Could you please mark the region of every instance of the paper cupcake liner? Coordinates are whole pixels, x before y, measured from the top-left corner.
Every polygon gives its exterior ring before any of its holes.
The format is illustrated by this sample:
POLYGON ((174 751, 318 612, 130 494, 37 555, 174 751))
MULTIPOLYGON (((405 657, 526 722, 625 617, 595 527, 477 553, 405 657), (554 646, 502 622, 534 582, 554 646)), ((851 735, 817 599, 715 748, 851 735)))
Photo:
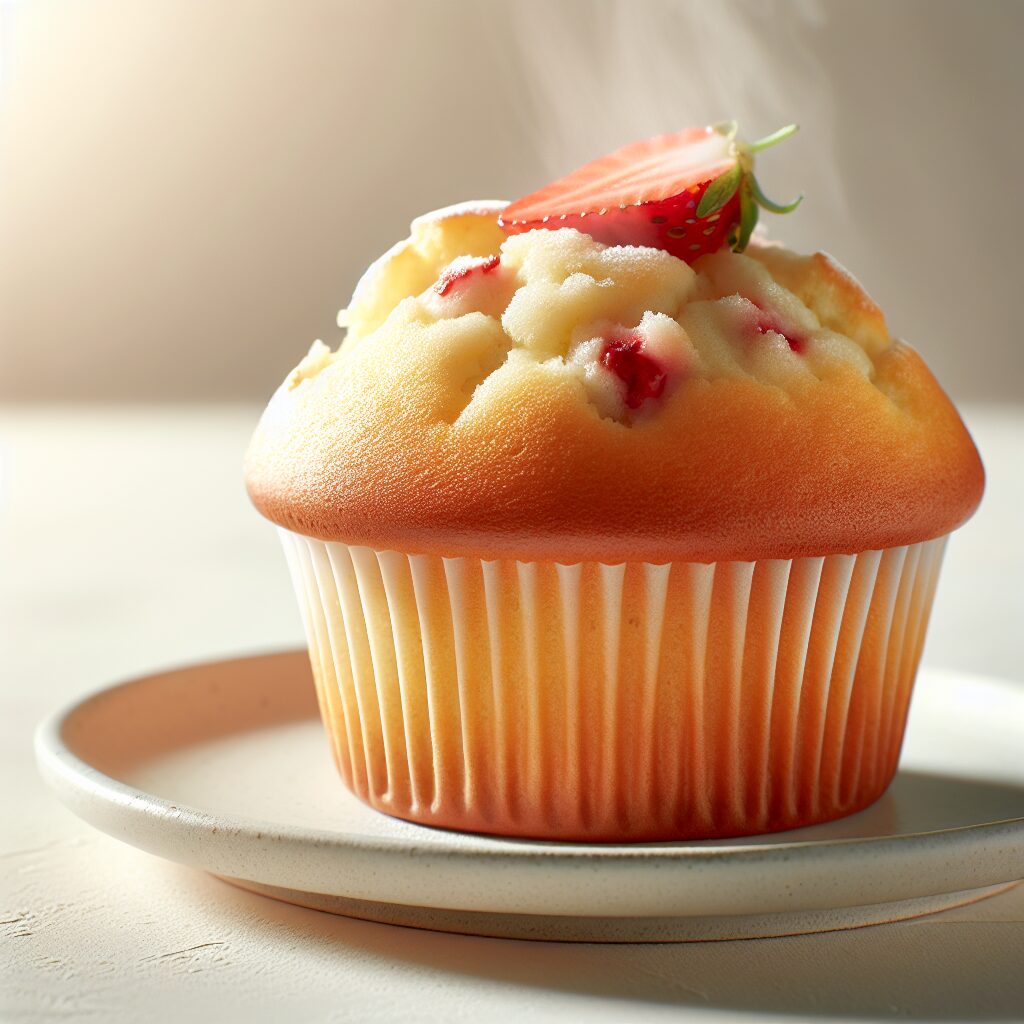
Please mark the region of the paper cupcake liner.
POLYGON ((882 794, 896 770, 906 717, 946 539, 861 554, 749 562, 620 564, 496 561, 404 554, 315 540, 281 530, 305 623, 320 706, 340 774, 353 793, 383 812, 425 824, 510 835, 595 841, 717 837, 774 831, 839 817, 864 807, 882 794))

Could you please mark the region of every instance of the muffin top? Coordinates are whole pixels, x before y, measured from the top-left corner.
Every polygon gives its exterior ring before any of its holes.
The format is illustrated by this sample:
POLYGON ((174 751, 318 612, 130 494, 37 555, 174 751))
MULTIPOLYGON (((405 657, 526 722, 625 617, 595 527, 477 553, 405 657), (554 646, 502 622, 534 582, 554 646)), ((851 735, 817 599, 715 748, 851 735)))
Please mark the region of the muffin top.
POLYGON ((913 348, 890 337, 882 313, 852 276, 823 252, 806 257, 755 239, 741 255, 724 246, 689 263, 660 248, 605 244, 571 227, 508 235, 499 224, 502 203, 480 202, 452 207, 414 220, 410 236, 369 267, 345 312, 348 334, 336 352, 317 342, 274 395, 253 437, 246 463, 247 488, 259 511, 276 523, 304 535, 413 553, 601 562, 786 558, 856 552, 917 542, 947 533, 971 515, 984 487, 977 451, 950 401, 913 348))

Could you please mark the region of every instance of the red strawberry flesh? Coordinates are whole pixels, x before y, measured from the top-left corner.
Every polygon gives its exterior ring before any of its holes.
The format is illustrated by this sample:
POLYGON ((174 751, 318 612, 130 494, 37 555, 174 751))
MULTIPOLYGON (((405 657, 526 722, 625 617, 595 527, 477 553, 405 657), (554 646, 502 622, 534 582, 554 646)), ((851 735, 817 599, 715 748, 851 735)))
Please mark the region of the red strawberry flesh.
POLYGON ((786 331, 773 322, 762 318, 757 321, 756 326, 757 332, 762 335, 770 331, 781 335, 787 342, 792 351, 799 354, 805 350, 806 346, 806 342, 803 337, 790 331, 786 331))
POLYGON ((467 262, 460 266, 450 266, 445 269, 434 286, 434 290, 442 297, 446 296, 459 284, 478 271, 484 274, 491 272, 499 265, 500 257, 494 254, 493 256, 480 258, 471 262, 467 262))
POLYGON ((759 336, 771 332, 776 333, 784 338, 793 352, 801 354, 805 351, 807 344, 807 338, 801 333, 784 327, 775 316, 766 310, 758 303, 748 299, 758 312, 753 322, 754 329, 759 336))
POLYGON ((632 334, 624 338, 610 340, 602 352, 601 363, 625 384, 625 403, 629 409, 638 409, 646 399, 660 397, 664 390, 666 382, 666 372, 660 363, 644 352, 644 340, 639 334, 632 334))

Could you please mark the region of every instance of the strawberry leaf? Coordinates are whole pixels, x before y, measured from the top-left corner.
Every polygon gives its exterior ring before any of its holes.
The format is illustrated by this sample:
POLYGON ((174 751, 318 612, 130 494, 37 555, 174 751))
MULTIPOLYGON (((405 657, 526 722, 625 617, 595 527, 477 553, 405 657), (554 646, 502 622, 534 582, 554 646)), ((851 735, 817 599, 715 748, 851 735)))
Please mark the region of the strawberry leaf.
POLYGON ((733 251, 741 254, 748 245, 752 233, 757 222, 759 209, 752 192, 748 175, 743 181, 740 187, 740 225, 733 251))
POLYGON ((713 180, 704 193, 696 210, 696 217, 701 218, 709 216, 720 210, 734 195, 739 187, 742 175, 740 167, 737 163, 732 168, 713 180))
POLYGON ((779 204, 769 199, 763 192, 754 176, 750 174, 749 182, 752 195, 757 204, 770 212, 778 214, 786 214, 795 210, 800 204, 804 198, 802 194, 793 201, 787 204, 779 204))

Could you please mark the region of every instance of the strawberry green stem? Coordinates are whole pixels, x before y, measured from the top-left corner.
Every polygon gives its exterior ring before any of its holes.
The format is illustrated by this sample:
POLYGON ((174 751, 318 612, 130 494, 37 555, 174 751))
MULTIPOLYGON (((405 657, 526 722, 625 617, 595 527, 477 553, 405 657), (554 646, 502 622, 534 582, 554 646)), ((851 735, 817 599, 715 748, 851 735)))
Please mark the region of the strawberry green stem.
POLYGON ((796 124, 790 124, 779 129, 775 132, 753 143, 748 144, 748 149, 752 152, 756 153, 769 148, 789 138, 797 132, 800 127, 796 124))
POLYGON ((775 214, 789 213, 796 209, 803 199, 802 195, 786 205, 767 198, 753 174, 754 154, 771 147, 791 137, 798 129, 798 125, 790 124, 753 143, 747 143, 738 137, 738 124, 733 120, 712 126, 712 130, 725 136, 730 142, 729 151, 736 163, 727 171, 711 182, 704 192, 696 211, 698 218, 705 218, 719 211, 738 194, 740 219, 730 239, 733 250, 740 253, 745 250, 756 225, 761 207, 775 214))

